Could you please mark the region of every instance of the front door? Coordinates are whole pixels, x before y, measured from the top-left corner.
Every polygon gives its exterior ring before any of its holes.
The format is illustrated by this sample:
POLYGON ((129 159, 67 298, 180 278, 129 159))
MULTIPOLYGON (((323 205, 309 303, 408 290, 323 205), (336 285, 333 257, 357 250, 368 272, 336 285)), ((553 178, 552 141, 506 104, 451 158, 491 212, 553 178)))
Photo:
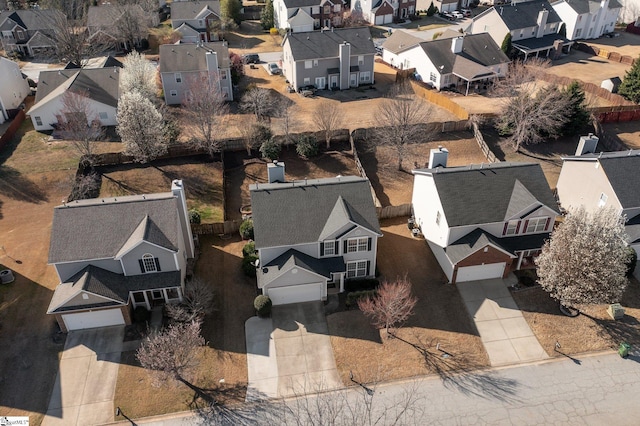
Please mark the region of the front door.
POLYGON ((332 89, 336 89, 338 86, 338 76, 334 76, 336 75, 330 77, 331 85, 331 87, 332 89))
POLYGON ((151 291, 152 295, 152 302, 153 306, 155 306, 162 305, 165 300, 164 295, 162 290, 153 290, 151 291))
POLYGON ((358 85, 357 78, 357 74, 354 73, 350 75, 350 86, 353 87, 357 87, 358 85))
POLYGON ((315 85, 318 90, 324 90, 326 85, 326 78, 324 77, 317 77, 315 80, 315 85))

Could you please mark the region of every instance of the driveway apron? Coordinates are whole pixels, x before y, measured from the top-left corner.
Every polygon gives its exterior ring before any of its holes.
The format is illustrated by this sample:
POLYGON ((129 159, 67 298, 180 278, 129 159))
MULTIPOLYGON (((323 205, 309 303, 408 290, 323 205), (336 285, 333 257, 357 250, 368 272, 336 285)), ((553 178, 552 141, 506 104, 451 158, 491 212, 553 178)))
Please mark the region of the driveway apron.
POLYGON ((533 333, 511 295, 508 286, 516 280, 512 274, 507 280, 496 279, 465 282, 456 284, 467 310, 473 319, 490 360, 492 366, 498 366, 543 360, 549 358, 533 333))
POLYGON ((123 342, 124 326, 117 326, 69 332, 61 358, 58 372, 47 412, 42 423, 43 426, 69 425, 93 425, 113 422, 114 418, 113 403, 123 342))

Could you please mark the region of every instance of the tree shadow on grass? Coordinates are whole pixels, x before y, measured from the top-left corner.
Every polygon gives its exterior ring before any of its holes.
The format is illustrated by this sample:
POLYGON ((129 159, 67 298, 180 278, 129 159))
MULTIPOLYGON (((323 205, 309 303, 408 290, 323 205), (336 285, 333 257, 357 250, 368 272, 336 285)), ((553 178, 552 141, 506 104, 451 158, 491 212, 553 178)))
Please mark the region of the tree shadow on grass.
POLYGON ((626 315, 621 319, 617 320, 609 319, 603 319, 594 317, 582 312, 582 314, 593 321, 598 327, 597 333, 604 338, 611 341, 613 347, 617 347, 620 343, 625 342, 634 345, 640 345, 640 322, 632 316, 626 315))
MULTIPOLYGON (((0 165, 0 196, 15 200, 37 204, 48 201, 47 194, 37 185, 25 177, 18 171, 10 167, 0 165)), ((0 199, 0 219, 2 219, 2 206, 3 202, 0 199)))

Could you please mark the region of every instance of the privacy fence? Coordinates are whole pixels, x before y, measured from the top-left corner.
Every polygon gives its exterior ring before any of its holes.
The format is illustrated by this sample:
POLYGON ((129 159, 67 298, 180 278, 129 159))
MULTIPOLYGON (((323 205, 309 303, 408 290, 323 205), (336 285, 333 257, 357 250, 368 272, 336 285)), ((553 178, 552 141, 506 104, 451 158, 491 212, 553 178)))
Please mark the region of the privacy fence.
POLYGON ((26 115, 24 110, 20 110, 17 115, 13 118, 12 122, 4 133, 0 138, 0 151, 14 138, 15 134, 25 119, 26 115))

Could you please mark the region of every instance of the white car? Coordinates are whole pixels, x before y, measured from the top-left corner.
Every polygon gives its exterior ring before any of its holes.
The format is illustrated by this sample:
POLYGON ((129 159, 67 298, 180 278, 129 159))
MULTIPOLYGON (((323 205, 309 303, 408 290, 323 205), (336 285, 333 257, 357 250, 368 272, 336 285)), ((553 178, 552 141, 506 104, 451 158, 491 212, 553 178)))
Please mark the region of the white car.
POLYGON ((457 11, 452 11, 454 12, 450 12, 454 19, 464 19, 464 15, 461 12, 457 11))

